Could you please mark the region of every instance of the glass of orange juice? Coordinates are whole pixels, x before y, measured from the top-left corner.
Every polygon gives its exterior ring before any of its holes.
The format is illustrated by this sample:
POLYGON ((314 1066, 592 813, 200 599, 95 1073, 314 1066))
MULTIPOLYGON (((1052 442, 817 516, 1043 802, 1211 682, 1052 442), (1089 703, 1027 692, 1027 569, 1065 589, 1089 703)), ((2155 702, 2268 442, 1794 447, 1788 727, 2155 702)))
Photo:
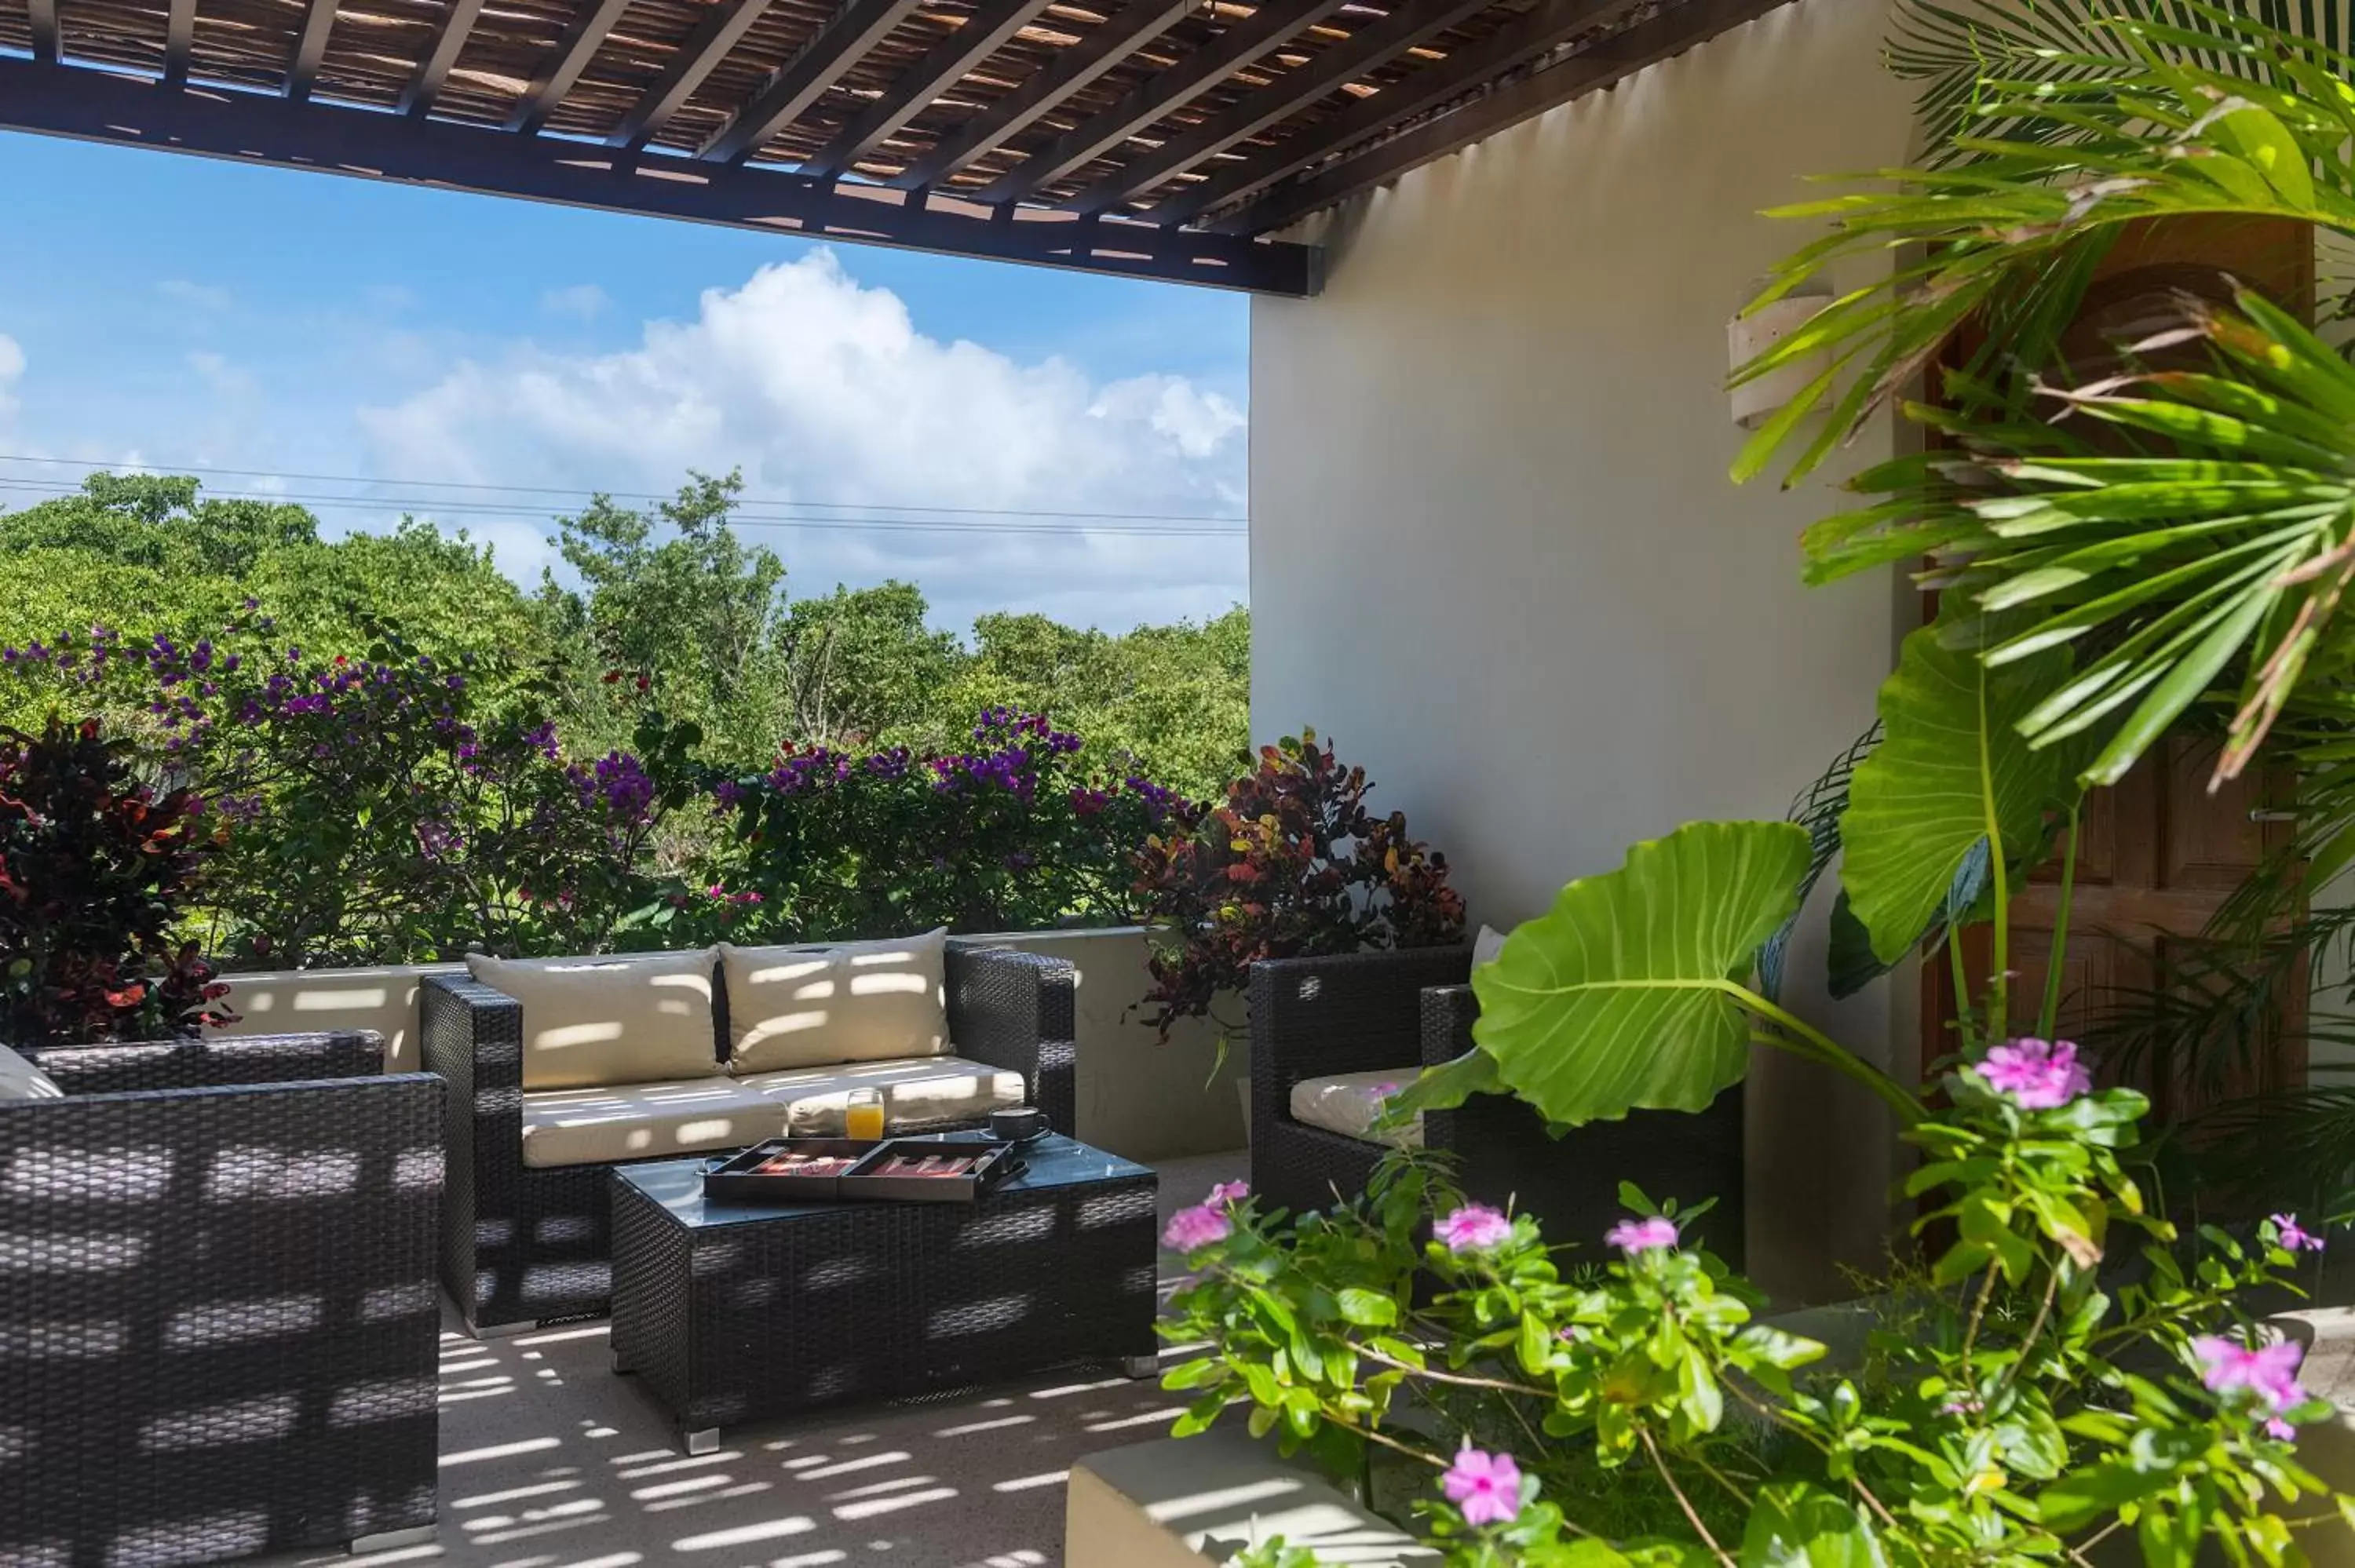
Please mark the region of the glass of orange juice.
POLYGON ((881 1093, 873 1087, 852 1090, 847 1098, 846 1116, 846 1137, 856 1139, 879 1139, 884 1136, 884 1107, 881 1093))

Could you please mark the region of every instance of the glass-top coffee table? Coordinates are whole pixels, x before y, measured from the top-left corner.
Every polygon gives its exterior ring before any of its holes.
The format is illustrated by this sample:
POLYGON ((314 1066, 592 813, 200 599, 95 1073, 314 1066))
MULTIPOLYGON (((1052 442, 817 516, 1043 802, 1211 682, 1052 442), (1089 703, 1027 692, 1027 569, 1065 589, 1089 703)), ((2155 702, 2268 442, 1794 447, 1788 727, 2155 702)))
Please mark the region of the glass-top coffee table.
POLYGON ((1152 1170, 1051 1133, 1023 1149, 1026 1168, 975 1203, 849 1202, 775 1205, 705 1202, 702 1158, 617 1166, 611 1174, 613 1230, 612 1341, 616 1371, 636 1373, 676 1419, 689 1454, 716 1450, 720 1428, 848 1402, 894 1398, 1006 1380, 1076 1362, 1117 1361, 1133 1376, 1150 1375, 1156 1368, 1156 1178, 1152 1170))

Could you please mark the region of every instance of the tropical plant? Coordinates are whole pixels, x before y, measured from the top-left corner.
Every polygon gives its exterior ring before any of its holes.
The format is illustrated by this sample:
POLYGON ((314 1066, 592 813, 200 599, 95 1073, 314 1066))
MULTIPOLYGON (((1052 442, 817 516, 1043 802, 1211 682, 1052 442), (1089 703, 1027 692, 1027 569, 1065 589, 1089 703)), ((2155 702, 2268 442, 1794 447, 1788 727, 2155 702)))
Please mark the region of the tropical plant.
POLYGON ((703 898, 685 900, 673 923, 684 930, 721 919, 740 941, 877 938, 939 926, 976 932, 1044 928, 1075 920, 1124 922, 1130 916, 1131 858, 1160 824, 1187 807, 1176 794, 1133 769, 1123 776, 1100 775, 1082 764, 1085 741, 1040 715, 997 706, 982 712, 965 747, 927 755, 897 746, 862 753, 789 746, 765 772, 723 778, 711 787, 714 810, 724 830, 697 864, 703 898))
POLYGON ((229 1020, 215 1004, 228 990, 175 929, 220 837, 203 800, 186 788, 161 791, 136 775, 126 742, 102 735, 96 720, 69 724, 53 717, 39 735, 0 730, 0 1030, 17 1045, 64 1044, 194 1033, 198 1025, 229 1020))
POLYGON ((1263 959, 1352 952, 1375 948, 1444 946, 1464 938, 1464 901, 1448 884, 1445 858, 1408 835, 1402 813, 1378 818, 1365 805, 1370 787, 1362 767, 1345 767, 1311 729, 1263 747, 1255 771, 1230 784, 1222 803, 1182 809, 1168 830, 1150 837, 1136 858, 1136 884, 1154 948, 1147 964, 1153 985, 1142 1001, 1161 1038, 1182 1018, 1211 1016, 1218 1001, 1244 986, 1252 964, 1263 959))
POLYGON ((1630 851, 1622 870, 1573 882, 1476 974, 1475 1049, 1391 1097, 1391 1118, 1507 1091, 1557 1125, 1705 1105, 1743 1074, 1753 1045, 1793 1051, 1870 1089, 1925 1160, 1905 1183, 1924 1258, 1879 1306, 1883 1326, 1864 1365, 1811 1372, 1824 1348, 1757 1323, 1751 1289, 1681 1241, 1678 1210, 1630 1190, 1613 1262, 1565 1277, 1531 1219, 1463 1200, 1414 1160, 1333 1215, 1267 1215, 1232 1189, 1177 1217, 1167 1238, 1201 1272, 1172 1331, 1212 1347, 1166 1380, 1199 1393, 1183 1428, 1244 1400, 1255 1428, 1347 1450, 1385 1446, 1429 1467, 1421 1512, 1455 1563, 2071 1563, 2125 1531, 2152 1564, 2296 1561, 2295 1527, 2354 1515, 2296 1462, 2295 1425, 2328 1411, 2296 1382, 2299 1352, 2251 1322, 2251 1294, 2278 1287, 2322 1237, 2285 1212, 2243 1239, 2153 1213, 2129 1168, 2144 1160, 2139 1094, 2094 1087, 2074 1044, 2054 1041, 2082 799, 2186 726, 2217 733, 2220 779, 2278 758, 2327 782, 2341 833, 2317 860, 2344 866, 2354 643, 2338 609, 2355 572, 2355 373, 2286 312, 2242 289, 2228 306, 2191 300, 2097 379, 2063 363, 2061 333, 2105 248, 2130 225, 2182 214, 2262 215, 2355 231, 2355 65, 2323 34, 2194 0, 2134 0, 2099 16, 2064 0, 2017 13, 1920 5, 1901 26, 1898 62, 1928 80, 1925 111, 1950 132, 1923 166, 1794 213, 1834 226, 1779 270, 1770 300, 1834 266, 1901 258, 1886 279, 1840 296, 1742 374, 1765 374, 1827 353, 1831 366, 1762 429, 1736 470, 1803 475, 1936 361, 1945 400, 1902 406, 1934 439, 1851 482, 1870 501, 1807 532, 1806 575, 1817 582, 1924 558, 1941 605, 1880 690, 1878 741, 1846 756, 1785 822, 1696 822, 1630 851), (1837 843, 1846 918, 1874 965, 1944 954, 1962 1000, 1948 1067, 1917 1091, 1782 1006, 1772 994, 1788 922, 1837 843), (2062 909, 2040 993, 2013 991, 2010 901, 2060 845, 2062 909), (1647 1521, 1604 1523, 1643 1473, 1668 1500, 1647 1521), (1976 986, 1953 936, 1983 926, 1992 960, 1976 986))

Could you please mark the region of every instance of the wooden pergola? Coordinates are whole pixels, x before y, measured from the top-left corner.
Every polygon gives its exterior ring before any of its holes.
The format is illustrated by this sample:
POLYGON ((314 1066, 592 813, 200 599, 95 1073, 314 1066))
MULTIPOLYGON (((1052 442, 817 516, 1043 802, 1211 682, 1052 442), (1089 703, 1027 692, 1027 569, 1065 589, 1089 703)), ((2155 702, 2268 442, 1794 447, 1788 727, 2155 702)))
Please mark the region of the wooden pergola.
POLYGON ((1293 295, 1318 289, 1316 248, 1269 237, 1308 214, 1742 23, 1777 0, 0 0, 0 127, 655 216, 1293 295))

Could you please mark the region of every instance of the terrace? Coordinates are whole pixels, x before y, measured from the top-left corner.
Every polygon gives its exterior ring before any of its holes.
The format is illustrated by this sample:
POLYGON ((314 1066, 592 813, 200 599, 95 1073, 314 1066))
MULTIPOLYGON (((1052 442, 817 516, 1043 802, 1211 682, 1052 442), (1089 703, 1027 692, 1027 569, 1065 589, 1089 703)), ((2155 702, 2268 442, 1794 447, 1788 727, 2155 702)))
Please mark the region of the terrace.
MULTIPOLYGON (((2345 366, 2301 325, 2355 200, 2342 107, 2308 95, 2345 69, 2240 6, 2170 13, 2213 45, 2110 45, 2107 20, 2065 4, 2066 126, 2030 111, 1965 217, 1861 195, 1849 239, 1778 274, 1796 291, 1726 323, 1806 238, 1756 217, 1825 172, 1960 154, 1963 111, 2052 67, 2052 52, 1945 10, 1874 0, 0 0, 0 129, 972 258, 1231 288, 1252 293, 1253 732, 1270 739, 1313 717, 1447 853, 1460 904, 1394 950, 1285 957, 1220 979, 1248 988, 1250 1049, 1220 1058, 1208 1025, 1152 1044, 1128 1012, 1147 985, 1135 930, 966 936, 946 948, 945 1097, 1039 1107, 1060 1135, 1028 1171, 972 1208, 782 1209, 768 1221, 631 1173, 645 1157, 728 1150, 900 1091, 882 1052, 754 1061, 704 938, 679 943, 655 1012, 701 984, 698 1025, 662 1070, 570 1065, 633 1033, 448 965, 244 974, 204 1044, 33 1053, 70 1093, 0 1103, 0 1554, 27 1563, 370 1560, 500 1568, 1097 1568, 1064 1535, 1070 1477, 1090 1454, 1154 1436, 1180 1403, 1156 1371, 1150 1329, 1216 1316, 1222 1358, 1188 1396, 1329 1435, 1365 1425, 1347 1378, 1441 1346, 1475 1371, 1388 1429, 1449 1529, 1498 1529, 1537 1495, 1497 1466, 1508 1443, 1552 1505, 1619 1509, 1618 1543, 1668 1537, 1679 1562, 2347 1561, 2344 1319, 2284 1328, 2248 1305, 2334 1280, 2311 1255, 2318 1236, 2245 1187, 2130 1183, 2118 1161, 2146 1113, 2155 1127, 2232 1110, 2266 1181, 2328 1213, 2346 1175, 2318 1141, 2271 1137, 2285 1101, 2326 1118, 2351 1025, 2321 1011, 2344 892, 2303 869, 2346 865, 2348 712, 2339 612, 2355 514, 2345 366), (1725 1325, 1703 1245, 1783 1308, 1837 1300, 1895 1248, 1947 1248, 1923 1314, 1860 1381, 1909 1451, 1814 1466, 1824 1409, 1743 1399, 1810 1347, 1684 1330, 1725 1325), (1197 1207, 1189 1259, 1261 1245, 1314 1335, 1236 1324, 1264 1303, 1185 1306, 1182 1259, 1153 1247, 1181 1206, 1248 1170, 1258 1202, 1296 1211, 1352 1197, 1390 1170, 1374 1118, 1402 1092, 1429 1147, 1456 1157, 1469 1202, 1353 1234, 1389 1273, 1342 1294, 1315 1226, 1283 1234, 1197 1207), (2198 338, 2217 374, 2137 382, 2152 407, 2121 410, 2114 380, 2076 387, 2073 407, 2169 437, 2121 502, 2100 457, 2048 451, 2075 435, 2020 411, 2087 356, 2108 368, 2198 338), (2203 1295, 2115 1272, 2148 1197, 2229 1229, 2228 1284, 2203 1295), (2110 1000, 2254 997, 2233 1037, 2097 1044, 2110 1000), (1521 1217, 1608 1265, 1585 1296, 1556 1292, 1521 1217), (1919 1145, 1951 1139, 2035 1191, 1976 1186, 1971 1160, 1906 1190, 1919 1145), (2051 619, 1998 665, 1994 603, 2051 619), (1493 1287, 1513 1260, 1516 1320, 1433 1277, 1493 1287), (2293 1513, 2292 1457, 2325 1478, 2320 1514, 2293 1513), (1728 466, 1787 465, 1782 490, 1735 489, 1728 466), (2019 327, 1993 381, 1971 345, 2019 327), (2151 1366, 2165 1397, 2111 1396, 2151 1366)), ((534 774, 571 832, 524 848, 646 827, 640 776, 534 774)), ((904 895, 983 859, 962 820, 875 854, 904 895)), ((1261 875, 1254 810, 1203 841, 1219 877, 1261 875)), ((1373 857, 1386 900, 1431 895, 1422 856, 1373 857)), ((1401 1542, 1352 1531, 1321 1543, 1331 1561, 1386 1560, 1401 1542)), ((1163 923, 1222 936, 1220 899, 1163 923)))

